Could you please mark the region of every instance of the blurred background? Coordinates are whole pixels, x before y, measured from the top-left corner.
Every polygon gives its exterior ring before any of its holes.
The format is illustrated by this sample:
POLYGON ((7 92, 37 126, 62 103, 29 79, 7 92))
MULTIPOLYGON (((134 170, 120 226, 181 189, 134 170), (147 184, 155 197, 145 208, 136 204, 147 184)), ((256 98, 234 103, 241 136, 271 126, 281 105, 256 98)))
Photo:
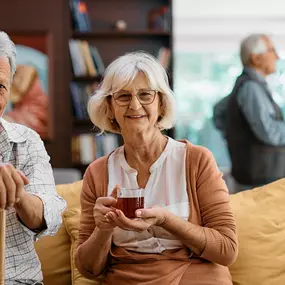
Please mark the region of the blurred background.
POLYGON ((267 1, 263 0, 259 1, 253 0, 230 1, 218 0, 211 1, 205 0, 198 1, 186 0, 174 0, 173 5, 173 15, 174 27, 173 31, 174 41, 174 88, 178 105, 178 121, 175 130, 176 138, 186 138, 194 143, 206 146, 213 152, 219 166, 225 170, 230 169, 231 164, 225 142, 220 133, 214 128, 212 120, 213 104, 223 97, 227 96, 232 90, 235 80, 242 70, 242 66, 239 55, 240 42, 243 38, 252 33, 264 33, 270 35, 280 56, 277 73, 267 78, 275 100, 285 113, 285 31, 284 2, 280 0, 267 1))
POLYGON ((193 143, 206 146, 212 151, 220 167, 225 173, 229 173, 231 165, 225 142, 220 134, 214 127, 212 121, 213 105, 220 99, 228 95, 232 89, 236 78, 241 73, 242 67, 239 57, 240 40, 250 33, 264 33, 271 36, 281 59, 278 63, 278 71, 267 79, 276 101, 285 113, 285 5, 283 0, 226 0, 84 0, 48 0, 11 0, 1 2, 0 28, 8 33, 17 45, 18 55, 18 67, 11 94, 11 99, 5 115, 8 120, 28 125, 37 131, 43 138, 56 173, 57 181, 65 182, 64 173, 68 176, 67 181, 81 177, 90 162, 107 153, 122 143, 121 139, 116 135, 110 134, 96 136, 96 130, 88 119, 86 107, 89 98, 100 82, 106 66, 117 57, 127 52, 138 50, 145 50, 157 56, 163 66, 167 69, 171 86, 174 90, 177 104, 177 125, 166 134, 178 139, 187 139, 193 143))

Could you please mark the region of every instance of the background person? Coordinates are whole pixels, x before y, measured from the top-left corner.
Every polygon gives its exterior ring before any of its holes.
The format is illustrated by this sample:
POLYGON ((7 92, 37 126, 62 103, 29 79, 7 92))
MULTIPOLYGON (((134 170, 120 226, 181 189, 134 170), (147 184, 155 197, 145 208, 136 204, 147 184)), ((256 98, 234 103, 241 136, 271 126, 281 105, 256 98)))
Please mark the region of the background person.
POLYGON ((266 76, 276 71, 276 63, 278 56, 272 42, 267 35, 259 34, 254 34, 247 37, 242 41, 240 51, 241 60, 244 67, 242 74, 237 79, 234 88, 230 95, 218 102, 214 108, 214 122, 217 128, 221 130, 226 138, 232 163, 232 175, 237 183, 237 191, 248 189, 266 184, 281 178, 285 177, 285 124, 281 109, 278 106, 274 101, 265 79, 266 76))

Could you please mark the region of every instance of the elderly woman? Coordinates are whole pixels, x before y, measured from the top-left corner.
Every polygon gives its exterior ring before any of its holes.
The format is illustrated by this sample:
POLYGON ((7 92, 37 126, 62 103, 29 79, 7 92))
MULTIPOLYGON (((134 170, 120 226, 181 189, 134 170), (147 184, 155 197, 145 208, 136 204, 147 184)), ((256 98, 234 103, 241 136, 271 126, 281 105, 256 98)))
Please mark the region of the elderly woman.
POLYGON ((205 148, 191 144, 187 141, 176 141, 160 132, 172 127, 174 122, 175 104, 165 71, 155 58, 145 53, 138 52, 125 55, 117 59, 107 68, 103 82, 89 102, 89 114, 92 122, 102 130, 121 134, 125 144, 110 154, 93 162, 86 171, 81 198, 82 208, 76 263, 80 272, 87 277, 95 278, 103 274, 103 284, 137 284, 224 285, 232 284, 230 274, 227 266, 236 260, 237 248, 236 228, 233 214, 230 208, 228 191, 211 153, 205 148), (117 209, 116 188, 144 188, 144 208, 136 211, 136 219, 128 219, 122 211, 117 209))

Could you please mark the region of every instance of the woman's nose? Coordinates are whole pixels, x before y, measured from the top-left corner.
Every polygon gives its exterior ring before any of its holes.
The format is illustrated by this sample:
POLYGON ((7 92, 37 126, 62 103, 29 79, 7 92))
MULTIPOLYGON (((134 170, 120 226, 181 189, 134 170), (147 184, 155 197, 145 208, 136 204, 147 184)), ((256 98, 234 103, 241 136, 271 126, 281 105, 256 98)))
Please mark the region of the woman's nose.
POLYGON ((138 96, 132 96, 130 103, 129 108, 133 110, 137 110, 141 108, 141 106, 142 106, 137 97, 138 96))

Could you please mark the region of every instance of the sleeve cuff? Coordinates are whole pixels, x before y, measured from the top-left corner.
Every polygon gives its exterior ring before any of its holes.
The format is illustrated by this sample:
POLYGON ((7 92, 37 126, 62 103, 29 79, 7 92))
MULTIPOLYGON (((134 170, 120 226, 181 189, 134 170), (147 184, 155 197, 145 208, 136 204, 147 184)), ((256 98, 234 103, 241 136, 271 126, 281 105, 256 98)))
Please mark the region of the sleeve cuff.
POLYGON ((18 217, 18 219, 24 231, 34 238, 35 241, 39 239, 40 237, 48 235, 55 235, 62 223, 62 213, 66 207, 66 202, 61 197, 53 195, 40 193, 29 193, 36 196, 40 198, 43 204, 43 214, 46 225, 46 228, 42 230, 36 231, 38 230, 32 230, 25 226, 18 217))

